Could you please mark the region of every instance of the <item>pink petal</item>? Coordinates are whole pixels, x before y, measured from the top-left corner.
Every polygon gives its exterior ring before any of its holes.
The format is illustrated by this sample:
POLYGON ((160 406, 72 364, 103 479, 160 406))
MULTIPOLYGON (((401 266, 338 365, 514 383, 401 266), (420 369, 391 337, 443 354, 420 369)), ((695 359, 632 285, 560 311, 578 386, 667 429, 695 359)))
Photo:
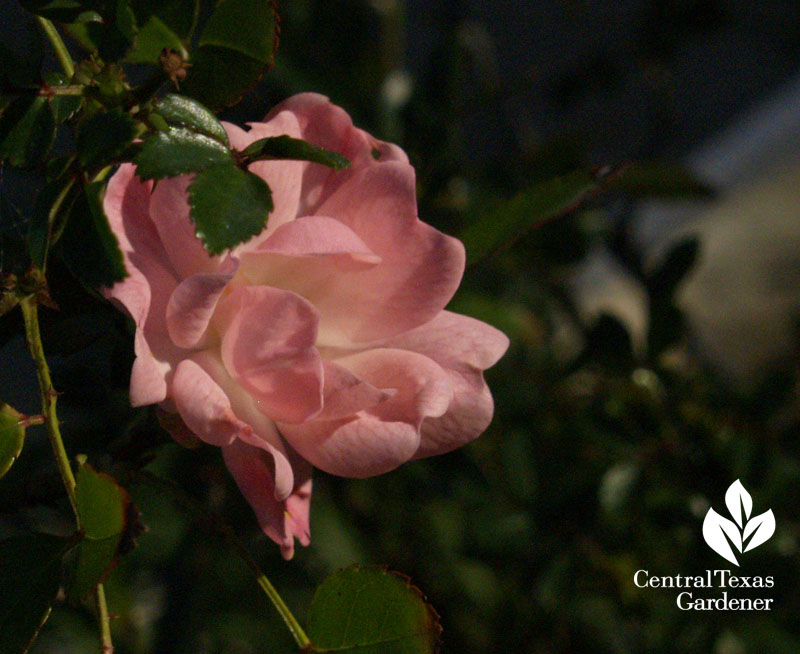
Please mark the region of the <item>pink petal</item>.
POLYGON ((307 546, 310 542, 309 514, 311 491, 311 471, 310 466, 298 464, 295 470, 296 483, 290 495, 283 501, 277 501, 274 497, 273 489, 274 481, 269 459, 264 452, 239 441, 223 447, 224 460, 242 493, 255 512, 259 524, 266 534, 280 546, 284 558, 291 559, 294 552, 294 538, 298 539, 302 545, 307 546))
POLYGON ((494 406, 493 400, 488 387, 479 373, 470 375, 451 370, 448 372, 454 391, 454 397, 444 416, 426 419, 422 426, 420 446, 413 458, 417 459, 446 453, 463 446, 478 437, 491 423, 494 406))
POLYGON ((415 178, 411 167, 396 161, 367 167, 340 187, 319 209, 319 213, 336 218, 356 233, 371 251, 381 257, 381 263, 358 277, 357 283, 345 278, 315 303, 322 315, 325 327, 342 333, 356 343, 384 338, 409 330, 433 319, 451 298, 457 288, 464 270, 464 248, 458 240, 441 233, 418 219, 416 211, 415 178))
POLYGON ((477 319, 447 311, 442 311, 429 322, 417 328, 382 341, 379 345, 410 350, 423 354, 446 367, 462 370, 484 370, 490 368, 503 356, 509 345, 509 338, 499 330, 477 319))
POLYGON ((179 347, 187 349, 199 348, 208 345, 210 338, 209 324, 220 297, 239 267, 237 259, 231 258, 223 263, 218 274, 199 274, 193 275, 182 281, 172 294, 166 308, 166 323, 172 341, 179 347))
POLYGON ((190 218, 187 189, 191 181, 190 175, 158 180, 152 195, 150 214, 171 263, 182 279, 198 273, 215 273, 221 261, 221 257, 213 257, 204 249, 200 240, 196 235, 194 225, 190 218))
POLYGON ((364 131, 354 127, 351 119, 342 108, 332 104, 325 96, 311 93, 303 93, 291 97, 274 108, 266 118, 267 124, 283 113, 292 113, 299 124, 300 137, 313 144, 341 154, 352 163, 347 170, 338 171, 316 164, 304 166, 303 191, 298 215, 316 214, 316 209, 342 184, 364 167, 375 164, 374 152, 378 153, 380 161, 400 161, 407 164, 408 160, 405 154, 399 147, 379 141, 364 131))
POLYGON ((318 313, 308 301, 292 292, 265 286, 236 287, 220 304, 218 310, 219 329, 222 336, 222 358, 229 373, 258 402, 260 410, 277 421, 300 422, 318 413, 322 407, 323 370, 321 357, 315 347, 317 335, 318 313))
POLYGON ((324 401, 323 411, 314 419, 319 420, 333 420, 350 416, 362 410, 373 407, 380 403, 385 401, 394 395, 394 391, 381 390, 360 378, 345 368, 331 361, 324 361, 324 385, 323 389, 324 401))
POLYGON ((510 342, 503 333, 487 324, 469 317, 444 311, 426 325, 387 340, 383 345, 407 349, 421 353, 442 365, 448 374, 454 390, 453 400, 444 416, 427 418, 423 423, 420 447, 414 458, 418 458, 445 453, 462 446, 480 435, 490 424, 493 411, 493 400, 483 378, 482 371, 494 365, 505 352, 510 342))
POLYGON ((288 497, 294 485, 294 479, 290 459, 292 455, 278 432, 274 422, 260 411, 254 399, 231 378, 219 356, 208 350, 193 354, 192 359, 211 379, 220 388, 229 403, 220 405, 224 411, 227 405, 233 410, 234 416, 248 427, 237 432, 238 439, 250 445, 264 450, 272 457, 274 469, 273 474, 275 481, 275 499, 281 501, 288 497))
POLYGON ((330 295, 339 296, 340 288, 359 284, 360 277, 353 274, 373 267, 381 261, 352 231, 336 220, 319 216, 312 216, 297 219, 280 227, 255 250, 243 253, 241 257, 243 276, 254 284, 273 286, 292 291, 316 304, 320 298, 330 295))
POLYGON ((201 439, 210 444, 220 446, 230 444, 241 433, 252 429, 234 414, 229 399, 206 371, 191 359, 185 359, 178 364, 172 381, 170 394, 175 403, 180 414, 188 428, 201 439))
POLYGON ((166 327, 164 319, 166 303, 178 281, 148 213, 150 206, 150 185, 139 182, 135 177, 135 167, 124 163, 110 180, 104 199, 104 209, 120 245, 129 276, 109 289, 101 289, 107 298, 122 305, 136 322, 135 352, 137 356, 132 370, 131 389, 131 403, 136 406, 160 402, 165 398, 167 387, 166 378, 178 356, 166 335, 166 327))
POLYGON ((301 424, 279 424, 280 431, 296 451, 315 466, 332 474, 350 477, 365 477, 384 473, 395 468, 411 458, 418 449, 420 440, 419 429, 425 418, 442 416, 449 406, 453 393, 449 378, 437 363, 419 354, 400 350, 376 349, 337 359, 335 363, 350 371, 356 376, 377 387, 395 389, 395 394, 380 403, 353 416, 331 421, 314 420, 301 424))

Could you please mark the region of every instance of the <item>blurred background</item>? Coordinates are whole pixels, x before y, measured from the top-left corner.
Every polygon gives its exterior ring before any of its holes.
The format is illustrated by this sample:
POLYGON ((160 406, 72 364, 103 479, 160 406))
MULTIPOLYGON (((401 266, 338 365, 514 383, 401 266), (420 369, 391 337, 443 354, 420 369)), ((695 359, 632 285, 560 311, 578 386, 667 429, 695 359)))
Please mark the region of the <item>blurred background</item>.
MULTIPOLYGON (((583 0, 502 1, 460 0, 297 0, 281 3, 282 31, 276 67, 225 117, 235 123, 261 119, 274 104, 296 91, 317 90, 347 109, 358 125, 405 148, 417 170, 421 219, 465 241, 471 261, 451 309, 486 320, 509 334, 512 349, 487 375, 496 403, 496 418, 485 435, 462 450, 367 480, 345 480, 315 473, 311 545, 285 564, 225 472, 217 449, 182 450, 159 429, 152 412, 127 408, 132 332, 119 314, 65 282, 53 291, 63 311, 46 315, 43 330, 53 362, 70 452, 87 452, 99 468, 139 462, 183 488, 185 496, 136 477, 126 481, 148 530, 108 582, 118 653, 241 654, 293 651, 293 643, 243 565, 204 518, 208 508, 228 520, 297 614, 303 616, 315 587, 329 572, 352 563, 381 563, 410 576, 442 617, 444 653, 515 652, 800 652, 800 438, 800 4, 791 0, 628 0, 600 3, 583 0), (702 541, 702 521, 710 505, 723 512, 725 491, 738 477, 754 497, 754 514, 771 508, 778 523, 774 537, 750 554, 735 573, 775 577, 771 612, 680 611, 673 591, 636 588, 632 577, 639 568, 664 577, 730 567, 702 541), (571 185, 592 191, 576 205, 542 223, 540 206, 571 185)), ((0 485, 0 528, 59 523, 62 490, 42 433, 31 433, 24 455, 0 485)), ((5 400, 23 411, 37 412, 33 371, 12 318, 3 318, 0 380, 5 400)), ((38 654, 94 651, 93 616, 82 606, 62 606, 54 612, 32 651, 38 654)), ((13 30, 14 0, 3 0, 13 30)))

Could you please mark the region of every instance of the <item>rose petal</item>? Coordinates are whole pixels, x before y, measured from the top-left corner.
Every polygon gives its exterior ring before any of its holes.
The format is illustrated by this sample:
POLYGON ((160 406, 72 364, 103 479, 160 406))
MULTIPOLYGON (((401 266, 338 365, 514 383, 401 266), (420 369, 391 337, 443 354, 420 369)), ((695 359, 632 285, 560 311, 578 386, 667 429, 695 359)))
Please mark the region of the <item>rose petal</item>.
POLYGON ((324 404, 322 412, 314 419, 319 420, 332 420, 347 417, 385 401, 395 394, 394 390, 382 390, 358 377, 345 368, 331 361, 324 361, 324 404))
POLYGON ((199 274, 190 276, 181 282, 172 294, 166 308, 166 323, 172 341, 179 347, 187 349, 199 348, 208 345, 210 338, 209 325, 220 297, 240 266, 237 260, 231 257, 224 263, 217 274, 199 274))
POLYGON ((451 298, 457 288, 464 270, 464 248, 458 240, 441 233, 417 219, 414 173, 412 167, 396 162, 390 162, 365 168, 342 186, 319 208, 319 213, 336 218, 357 234, 370 250, 382 258, 381 263, 360 276, 356 285, 344 278, 315 303, 323 317, 324 328, 340 332, 356 343, 384 338, 406 331, 427 322, 437 315, 451 298))
POLYGON ((303 93, 291 97, 274 108, 266 118, 267 124, 282 113, 291 113, 298 121, 300 137, 314 145, 342 154, 350 161, 349 169, 336 171, 318 164, 307 164, 303 171, 303 190, 297 215, 311 215, 339 187, 364 167, 374 165, 376 153, 380 162, 397 161, 408 164, 408 158, 400 147, 380 141, 354 125, 350 117, 342 108, 332 104, 327 97, 312 93, 303 93))
POLYGON ((236 288, 221 301, 215 318, 222 337, 221 354, 228 372, 247 392, 254 396, 263 412, 274 419, 290 422, 301 422, 318 413, 322 407, 323 370, 321 357, 315 347, 319 314, 309 302, 292 292, 265 286, 245 286, 236 288))
POLYGON ((396 393, 384 401, 353 416, 333 421, 313 420, 303 424, 279 424, 279 429, 294 449, 315 466, 332 474, 349 477, 366 477, 383 473, 395 468, 411 458, 418 449, 420 440, 419 428, 425 418, 443 415, 451 401, 453 392, 449 378, 437 363, 419 354, 400 350, 376 349, 337 359, 336 363, 373 385, 396 389, 396 393))
POLYGON ((379 342, 374 346, 393 347, 410 350, 423 354, 446 367, 461 370, 484 370, 490 368, 503 356, 509 345, 509 338, 497 329, 477 319, 447 311, 442 311, 430 321, 420 327, 379 342))
POLYGON ((190 430, 207 443, 219 446, 230 444, 241 433, 252 429, 237 418, 232 409, 229 400, 223 391, 213 380, 203 368, 190 359, 185 359, 177 367, 171 386, 171 395, 183 420, 190 430))
POLYGON ((295 471, 296 483, 290 495, 283 501, 276 501, 272 492, 274 481, 269 460, 264 451, 253 447, 239 441, 235 441, 231 444, 222 448, 224 460, 242 493, 255 512, 259 524, 266 534, 279 545, 285 559, 291 559, 294 552, 294 538, 298 539, 303 546, 310 544, 309 513, 311 490, 311 473, 310 466, 299 464, 295 471))
POLYGON ((226 398, 229 406, 237 418, 249 427, 240 431, 237 435, 238 439, 252 446, 266 450, 272 457, 274 462, 275 500, 285 500, 291 492, 294 485, 294 479, 290 459, 292 455, 278 432, 274 422, 260 411, 255 400, 236 383, 227 372, 221 359, 210 350, 194 353, 191 360, 201 367, 221 390, 226 398))
POLYGON ((502 332, 478 320, 466 316, 444 311, 427 324, 387 340, 383 344, 388 347, 407 349, 421 353, 442 365, 448 374, 454 390, 453 399, 445 415, 426 419, 423 424, 420 447, 414 458, 421 458, 445 453, 462 446, 480 435, 490 424, 493 411, 493 400, 483 378, 482 371, 494 365, 508 348, 509 340, 502 332))
POLYGON ((130 395, 133 407, 160 402, 165 398, 167 390, 166 377, 179 357, 166 336, 165 311, 167 300, 177 284, 177 280, 148 213, 150 206, 150 184, 144 184, 135 179, 135 168, 129 164, 123 164, 109 182, 104 199, 104 209, 112 229, 117 237, 129 276, 112 287, 101 289, 106 298, 123 305, 136 324, 136 334, 134 344, 136 357, 132 371, 130 395))

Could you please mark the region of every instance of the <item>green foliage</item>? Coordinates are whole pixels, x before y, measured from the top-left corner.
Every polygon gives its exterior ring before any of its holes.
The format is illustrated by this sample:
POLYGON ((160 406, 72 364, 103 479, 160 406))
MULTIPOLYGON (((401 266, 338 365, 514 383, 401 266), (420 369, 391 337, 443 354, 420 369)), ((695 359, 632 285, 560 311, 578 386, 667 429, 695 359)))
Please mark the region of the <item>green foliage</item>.
POLYGON ((92 590, 98 583, 104 582, 112 569, 116 566, 124 533, 127 527, 130 505, 130 499, 127 492, 117 484, 113 478, 103 473, 99 473, 86 463, 80 466, 76 479, 76 504, 83 537, 77 548, 77 556, 70 587, 70 592, 79 599, 92 590))
POLYGON ((308 613, 308 632, 314 652, 348 652, 364 654, 425 654, 437 651, 440 633, 439 617, 417 589, 406 578, 381 568, 353 566, 331 575, 317 588, 308 613))
POLYGON ((320 164, 339 170, 347 168, 350 164, 349 160, 340 154, 310 144, 303 140, 284 135, 275 137, 269 137, 257 140, 248 146, 242 153, 249 161, 279 159, 302 160, 320 164))
POLYGON ((217 118, 205 106, 190 98, 175 94, 168 94, 153 105, 155 110, 172 127, 183 127, 216 140, 226 146, 230 146, 226 132, 217 118))
POLYGON ((233 164, 233 157, 229 149, 218 140, 185 128, 172 127, 168 131, 151 134, 143 143, 139 152, 134 159, 139 177, 144 180, 151 179, 161 179, 178 176, 183 174, 199 172, 211 166, 219 164, 233 164))
POLYGON ((273 209, 271 193, 268 185, 260 177, 229 164, 222 164, 205 169, 196 176, 189 188, 190 215, 195 225, 197 235, 211 254, 218 254, 241 243, 258 234, 264 229, 269 212, 273 209))
POLYGON ((118 243, 109 225, 103 209, 103 198, 105 191, 105 183, 96 182, 87 186, 72 205, 60 242, 63 259, 74 276, 92 290, 102 286, 110 286, 126 277, 127 273, 118 243))
POLYGON ((0 402, 0 478, 2 478, 9 470, 21 452, 24 443, 25 433, 25 426, 21 423, 23 416, 12 407, 10 405, 0 402))
POLYGON ((21 0, 20 3, 26 10, 43 17, 59 22, 68 23, 77 19, 80 14, 86 11, 88 3, 75 0, 21 0))
POLYGON ((63 556, 74 545, 73 541, 50 535, 29 533, 21 536, 15 536, 0 542, 0 650, 9 654, 25 654, 48 616, 61 582, 63 556))
POLYGON ((14 166, 29 167, 42 163, 49 152, 55 138, 56 127, 54 114, 51 106, 45 97, 28 95, 17 98, 5 109, 0 117, 0 159, 6 159, 14 166))
POLYGON ((467 251, 467 261, 471 264, 480 260, 504 245, 519 238, 522 233, 573 209, 590 193, 599 187, 595 179, 590 173, 580 171, 564 176, 544 181, 520 193, 509 201, 502 203, 486 215, 474 218, 461 236, 467 251))
POLYGON ((641 197, 709 199, 714 196, 714 190, 707 184, 700 180, 684 166, 677 164, 672 164, 661 162, 636 162, 629 165, 613 180, 607 185, 608 189, 622 192, 631 197, 641 197))
POLYGON ((119 109, 94 114, 81 123, 77 133, 76 146, 78 157, 82 165, 86 167, 112 161, 121 155, 133 140, 136 129, 134 120, 129 114, 119 109))
POLYGON ((184 92, 215 110, 233 104, 249 89, 255 84, 267 68, 273 64, 277 38, 277 17, 272 3, 261 0, 222 0, 211 15, 199 40, 199 46, 193 57, 193 65, 186 80, 184 92))
POLYGON ((135 42, 135 48, 128 52, 124 62, 156 65, 163 48, 171 48, 184 56, 188 55, 185 44, 189 42, 198 17, 199 7, 199 0, 132 0, 131 6, 136 16, 139 29, 135 42))

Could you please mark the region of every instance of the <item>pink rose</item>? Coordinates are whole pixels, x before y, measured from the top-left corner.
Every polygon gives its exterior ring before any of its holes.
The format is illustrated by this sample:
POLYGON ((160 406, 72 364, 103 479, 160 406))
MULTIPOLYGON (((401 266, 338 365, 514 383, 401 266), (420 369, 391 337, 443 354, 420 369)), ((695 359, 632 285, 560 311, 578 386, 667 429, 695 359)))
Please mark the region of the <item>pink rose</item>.
POLYGON ((191 434, 222 449, 225 462, 264 530, 290 559, 296 539, 308 545, 312 465, 339 476, 364 477, 387 472, 409 460, 448 452, 476 438, 492 420, 493 400, 481 374, 507 350, 507 336, 480 321, 443 310, 457 288, 464 270, 463 244, 417 219, 414 171, 402 150, 355 128, 347 114, 320 95, 302 94, 285 101, 247 132, 234 125, 225 125, 233 147, 240 150, 258 138, 287 134, 345 155, 352 165, 339 173, 320 165, 296 161, 263 161, 249 167, 272 188, 275 209, 264 232, 221 256, 210 257, 194 234, 187 202, 188 176, 142 184, 131 164, 123 165, 109 182, 104 206, 125 257, 129 277, 106 291, 106 296, 122 304, 137 324, 130 394, 134 406, 156 403, 183 420, 170 420, 172 433, 179 442, 191 434))

